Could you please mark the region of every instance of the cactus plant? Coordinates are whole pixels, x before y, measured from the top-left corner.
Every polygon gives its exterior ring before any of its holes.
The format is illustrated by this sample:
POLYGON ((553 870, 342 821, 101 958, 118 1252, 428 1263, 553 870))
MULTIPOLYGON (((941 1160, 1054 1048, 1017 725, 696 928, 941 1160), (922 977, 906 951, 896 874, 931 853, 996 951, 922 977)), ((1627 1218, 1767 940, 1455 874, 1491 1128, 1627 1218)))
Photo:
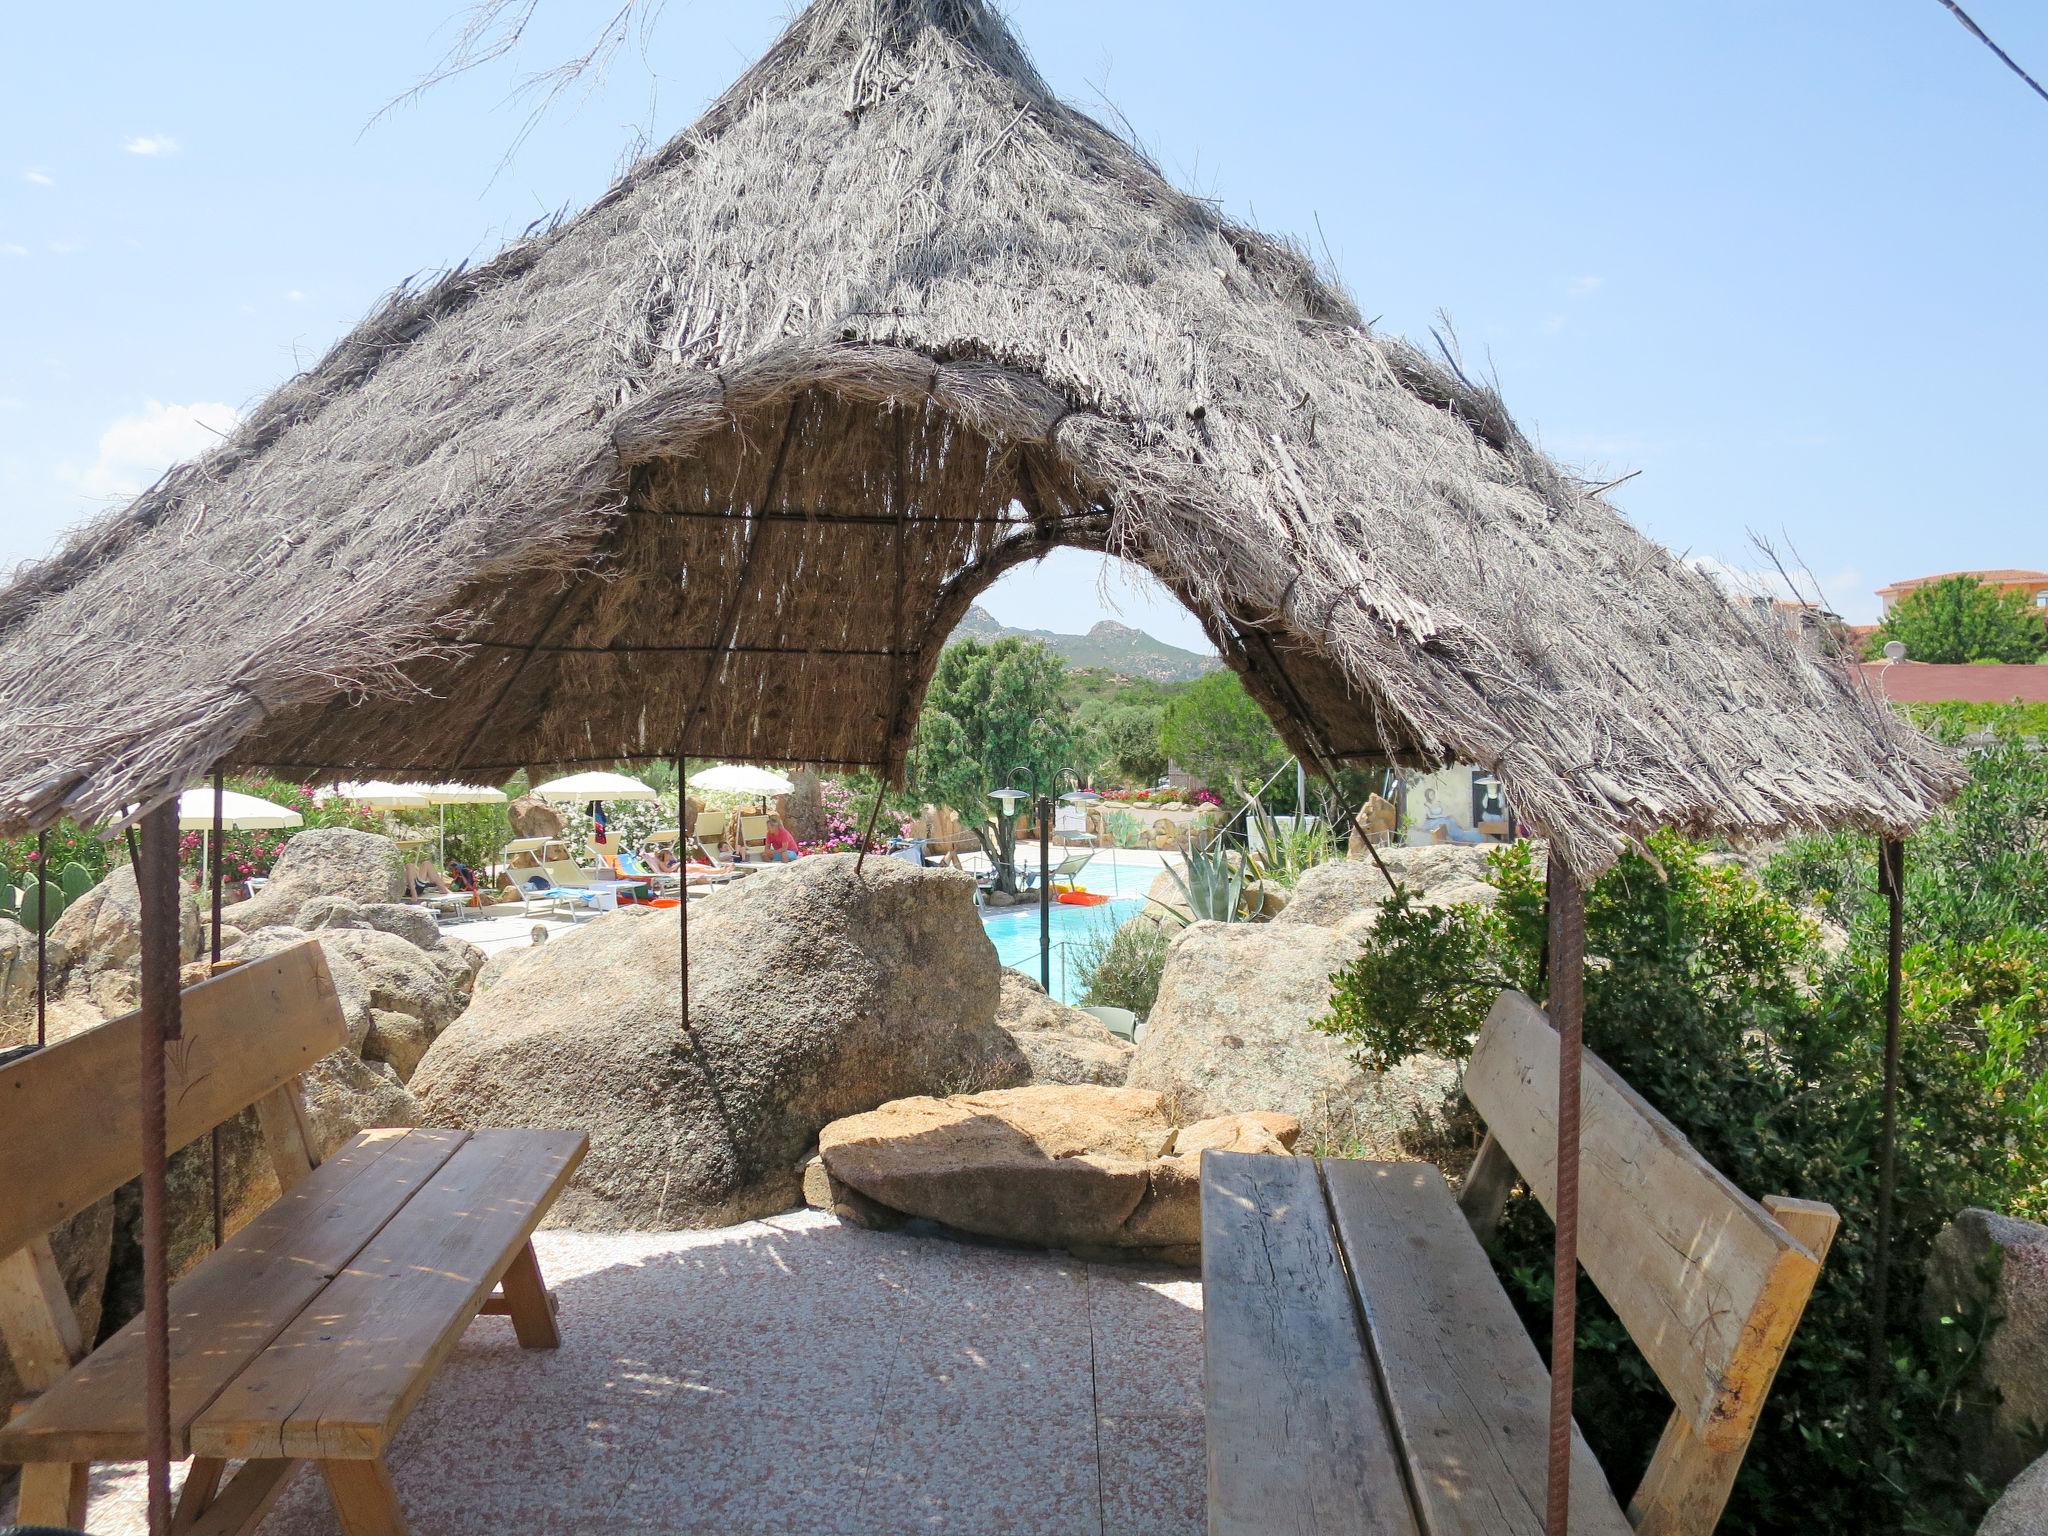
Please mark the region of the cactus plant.
POLYGON ((57 883, 61 888, 67 907, 87 893, 96 883, 90 871, 83 865, 75 861, 66 865, 57 878, 57 883))
POLYGON ((0 867, 0 914, 11 918, 18 915, 22 892, 12 883, 12 878, 4 869, 0 867))
POLYGON ((46 931, 55 924, 68 904, 60 887, 52 885, 40 888, 32 883, 21 889, 17 920, 31 932, 46 931))

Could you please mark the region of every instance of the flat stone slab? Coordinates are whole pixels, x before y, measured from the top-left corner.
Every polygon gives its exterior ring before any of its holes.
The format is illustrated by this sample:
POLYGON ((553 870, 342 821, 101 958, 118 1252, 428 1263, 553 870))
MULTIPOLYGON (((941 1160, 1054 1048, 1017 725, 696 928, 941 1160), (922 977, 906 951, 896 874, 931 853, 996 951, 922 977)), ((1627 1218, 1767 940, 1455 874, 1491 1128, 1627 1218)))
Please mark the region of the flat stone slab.
MULTIPOLYGON (((544 1230, 535 1239, 544 1271, 559 1294, 563 1347, 552 1354, 519 1351, 504 1318, 475 1322, 395 1444, 391 1467, 414 1530, 439 1536, 657 1531, 757 1536, 889 1536, 916 1531, 998 1536, 1196 1536, 1205 1528, 1200 1285, 1183 1271, 1082 1263, 1066 1257, 863 1231, 809 1210, 711 1232, 593 1234, 544 1230)), ((96 1536, 141 1536, 146 1527, 139 1466, 96 1468, 89 1524, 96 1536)), ((334 1536, 336 1529, 318 1474, 301 1474, 264 1523, 264 1536, 334 1536)))

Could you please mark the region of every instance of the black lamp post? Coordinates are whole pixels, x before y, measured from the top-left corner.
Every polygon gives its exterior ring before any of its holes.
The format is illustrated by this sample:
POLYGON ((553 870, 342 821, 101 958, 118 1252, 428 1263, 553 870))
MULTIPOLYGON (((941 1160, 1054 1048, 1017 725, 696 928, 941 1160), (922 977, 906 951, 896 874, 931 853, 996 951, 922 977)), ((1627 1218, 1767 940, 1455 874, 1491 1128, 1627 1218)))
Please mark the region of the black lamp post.
MULTIPOLYGON (((1034 792, 1006 787, 991 792, 990 798, 999 802, 1005 817, 1013 817, 1017 803, 1027 800, 1034 800, 1038 821, 1040 864, 1039 882, 1041 945, 1041 985, 1050 994, 1050 915, 1053 896, 1051 879, 1050 842, 1054 812, 1054 797, 1042 788, 1034 792)), ((1062 801, 1080 803, 1100 799, 1091 790, 1077 789, 1058 797, 1062 801)))
POLYGON ((1039 885, 1041 929, 1041 986, 1050 993, 1050 919, 1051 893, 1049 853, 1053 801, 1050 795, 1041 790, 1035 794, 1008 787, 992 791, 990 797, 1000 803, 1005 818, 1014 818, 1017 802, 1034 799, 1039 821, 1040 865, 1039 885))

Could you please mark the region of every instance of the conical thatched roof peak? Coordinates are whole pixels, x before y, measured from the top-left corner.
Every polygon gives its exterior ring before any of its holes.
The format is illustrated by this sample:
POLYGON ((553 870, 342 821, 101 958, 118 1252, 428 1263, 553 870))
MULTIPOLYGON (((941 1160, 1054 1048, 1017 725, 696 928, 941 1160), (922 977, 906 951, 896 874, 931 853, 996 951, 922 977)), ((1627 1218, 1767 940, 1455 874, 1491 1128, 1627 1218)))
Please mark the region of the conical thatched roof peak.
POLYGON ((1221 651, 1311 762, 1464 760, 1487 766, 1584 873, 1657 824, 1751 836, 1831 823, 1901 831, 1953 788, 1955 767, 1854 684, 1636 532, 1526 443, 1494 395, 1400 341, 1369 332, 1340 288, 1297 251, 1176 190, 1126 142, 1052 96, 996 12, 978 0, 817 0, 712 108, 580 215, 388 304, 258 407, 228 444, 167 478, 0 592, 0 827, 108 816, 191 783, 218 761, 320 775, 466 778, 675 752, 904 770, 921 694, 946 633, 1002 570, 1066 544, 1117 552, 1150 568, 1203 617, 1221 651))

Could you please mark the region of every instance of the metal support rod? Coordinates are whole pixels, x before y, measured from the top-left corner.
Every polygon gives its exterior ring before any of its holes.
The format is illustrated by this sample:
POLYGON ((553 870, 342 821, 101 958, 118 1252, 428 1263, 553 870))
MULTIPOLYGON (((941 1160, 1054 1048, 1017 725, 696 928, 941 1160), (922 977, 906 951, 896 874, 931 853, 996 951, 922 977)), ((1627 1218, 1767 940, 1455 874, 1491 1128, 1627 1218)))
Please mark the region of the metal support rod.
MULTIPOLYGON (((221 960, 223 895, 222 884, 225 778, 224 770, 217 769, 213 777, 213 812, 209 864, 206 874, 211 886, 211 909, 212 927, 210 958, 216 968, 221 960)), ((219 1250, 224 1241, 223 1168, 223 1129, 217 1125, 211 1129, 209 1137, 209 1159, 212 1235, 214 1247, 219 1250)))
POLYGON ((1050 994, 1050 959, 1051 955, 1050 924, 1052 893, 1051 887, 1050 838, 1053 802, 1050 796, 1041 794, 1036 801, 1039 821, 1041 948, 1041 985, 1050 994))
POLYGON ((679 938, 679 993, 681 1028, 686 1040, 691 1036, 688 972, 689 936, 689 876, 693 835, 687 824, 687 758, 679 746, 676 758, 678 773, 678 848, 680 881, 678 890, 679 938))
POLYGON ((48 831, 44 829, 38 832, 37 873, 37 983, 36 988, 37 1044, 39 1049, 47 1044, 47 935, 50 924, 47 909, 48 831))
POLYGON ((169 1486, 170 1443, 169 1340, 166 1166, 166 1042, 180 1037, 178 807, 173 799, 143 817, 137 873, 141 937, 140 1015, 141 1173, 145 1340, 145 1422, 149 1530, 152 1536, 167 1536, 171 1516, 169 1486))
POLYGON ((1580 1137, 1580 1091, 1584 998, 1585 914, 1582 888, 1553 845, 1548 867, 1549 1014, 1559 1038, 1554 1269, 1550 1373, 1551 1386, 1545 1531, 1552 1536, 1563 1536, 1569 1527, 1573 1384, 1575 1353, 1580 1137))
POLYGON ((1869 1337, 1866 1353, 1867 1399, 1874 1422, 1887 1395, 1888 1290, 1892 1222, 1896 1187, 1897 1100, 1900 1071, 1905 848, 1902 839, 1882 839, 1879 849, 1880 888, 1888 903, 1887 971, 1879 1180, 1869 1300, 1869 1337))

